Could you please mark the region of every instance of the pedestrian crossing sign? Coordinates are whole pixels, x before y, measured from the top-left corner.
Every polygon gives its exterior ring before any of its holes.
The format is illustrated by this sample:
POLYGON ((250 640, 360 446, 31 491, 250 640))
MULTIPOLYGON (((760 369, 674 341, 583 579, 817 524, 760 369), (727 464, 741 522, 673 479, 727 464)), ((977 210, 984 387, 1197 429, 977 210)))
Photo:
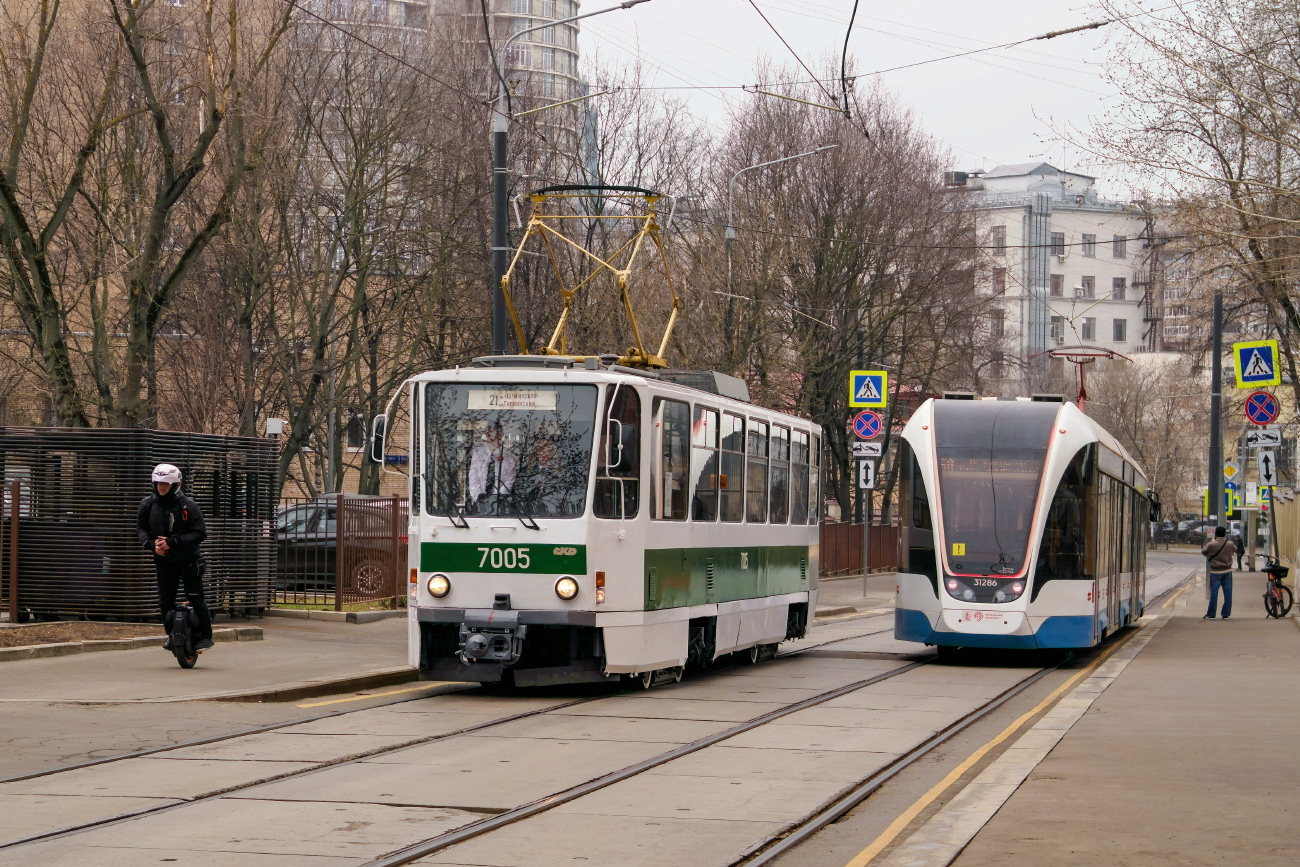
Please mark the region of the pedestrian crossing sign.
POLYGON ((849 407, 878 408, 885 407, 887 402, 887 379, 888 375, 886 371, 871 371, 855 370, 850 372, 849 395, 849 407))
POLYGON ((1237 343, 1233 345, 1237 384, 1237 388, 1251 388, 1281 384, 1281 374, 1277 341, 1272 340, 1237 343))

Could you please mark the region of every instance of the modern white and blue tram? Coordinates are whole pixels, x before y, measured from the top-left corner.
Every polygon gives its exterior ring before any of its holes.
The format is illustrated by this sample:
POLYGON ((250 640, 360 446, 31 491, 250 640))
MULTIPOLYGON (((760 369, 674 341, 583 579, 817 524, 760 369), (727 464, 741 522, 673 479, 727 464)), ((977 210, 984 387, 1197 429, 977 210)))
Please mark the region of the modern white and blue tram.
POLYGON ((1075 406, 1058 398, 974 399, 927 400, 903 429, 899 451, 900 563, 896 597, 895 637, 941 648, 1073 648, 1093 646, 1142 615, 1145 603, 1145 539, 1151 507, 1145 476, 1118 441, 1075 406))
MULTIPOLYGON (((425 679, 543 685, 635 677, 647 686, 679 677, 687 663, 707 664, 725 653, 746 652, 756 659, 770 654, 780 641, 804 635, 817 595, 820 428, 803 419, 751 405, 744 381, 712 372, 634 370, 592 357, 508 356, 478 359, 472 367, 424 373, 409 380, 394 398, 406 400, 410 418, 409 659, 425 679)), ((387 412, 372 445, 381 459, 387 412)))

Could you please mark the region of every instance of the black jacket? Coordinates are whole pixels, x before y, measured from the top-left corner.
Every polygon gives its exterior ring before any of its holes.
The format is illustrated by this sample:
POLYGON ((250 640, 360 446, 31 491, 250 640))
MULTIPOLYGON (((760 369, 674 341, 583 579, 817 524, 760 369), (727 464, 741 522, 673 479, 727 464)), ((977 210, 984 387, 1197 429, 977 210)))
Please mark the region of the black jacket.
POLYGON ((137 517, 138 538, 142 548, 153 550, 155 537, 166 537, 169 549, 164 557, 158 559, 170 562, 184 562, 196 559, 199 554, 199 547, 206 537, 205 521, 198 504, 176 488, 161 497, 155 492, 142 500, 137 517))

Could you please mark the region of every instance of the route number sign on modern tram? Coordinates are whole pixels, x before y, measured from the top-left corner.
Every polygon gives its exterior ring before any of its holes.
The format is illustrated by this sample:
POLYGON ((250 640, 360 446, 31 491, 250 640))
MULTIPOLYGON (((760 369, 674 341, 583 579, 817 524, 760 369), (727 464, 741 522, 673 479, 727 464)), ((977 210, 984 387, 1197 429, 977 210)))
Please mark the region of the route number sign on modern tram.
POLYGON ((860 439, 871 439, 879 435, 882 427, 882 420, 880 414, 867 410, 857 414, 853 421, 854 432, 860 439))
POLYGON ((1277 340, 1266 340, 1237 343, 1233 345, 1233 350, 1237 383, 1239 389, 1281 385, 1281 377, 1277 340))
POLYGON ((1275 421, 1279 414, 1280 408, 1278 401, 1272 394, 1262 391, 1257 391, 1248 397, 1245 404, 1245 415, 1250 422, 1256 425, 1263 426, 1268 425, 1275 421))
POLYGON ((853 408, 884 408, 887 403, 888 375, 886 371, 854 370, 850 372, 849 393, 849 406, 853 408))

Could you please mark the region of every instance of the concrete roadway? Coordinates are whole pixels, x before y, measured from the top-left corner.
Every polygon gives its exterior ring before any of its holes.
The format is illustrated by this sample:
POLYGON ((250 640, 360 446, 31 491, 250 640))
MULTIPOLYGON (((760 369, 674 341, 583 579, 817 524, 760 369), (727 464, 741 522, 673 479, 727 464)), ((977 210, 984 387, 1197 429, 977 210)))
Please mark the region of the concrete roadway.
MULTIPOLYGON (((328 710, 384 702, 388 705, 270 732, 0 786, 6 840, 139 810, 165 808, 150 815, 0 851, 0 864, 296 864, 358 864, 394 849, 547 795, 819 692, 904 666, 920 647, 893 641, 888 616, 843 615, 817 624, 805 645, 842 639, 806 655, 736 668, 643 693, 596 696, 584 704, 568 704, 574 696, 504 697, 478 691, 404 701, 366 696, 310 701, 318 710, 202 702, 201 726, 187 716, 200 702, 128 707, 176 715, 183 729, 236 730, 260 712, 275 720, 328 710), (434 736, 523 711, 541 711, 536 716, 434 741, 434 736), (421 740, 405 749, 366 755, 421 740)), ((729 864, 906 750, 1033 672, 1037 659, 986 654, 957 666, 925 666, 761 726, 555 809, 429 857, 421 863, 493 865, 569 864, 582 860, 639 864, 729 864)), ((844 864, 988 738, 1073 676, 1086 660, 1049 675, 978 725, 929 755, 850 814, 780 862, 792 864, 844 864)), ((1162 553, 1151 557, 1151 596, 1186 576, 1200 559, 1162 553)), ((952 798, 948 791, 925 809, 892 841, 895 848, 945 808, 952 798)), ((132 744, 185 739, 144 725, 132 744)), ((856 597, 862 607, 877 607, 879 575, 856 597)), ((994 751, 950 789, 954 792, 1001 754, 994 751)), ((1242 588, 1238 614, 1259 602, 1242 588)), ((850 582, 830 582, 845 600, 851 601, 850 582)), ((1192 622, 1195 626, 1231 630, 1238 625, 1192 622)), ((128 732, 142 720, 116 716, 128 732)))

